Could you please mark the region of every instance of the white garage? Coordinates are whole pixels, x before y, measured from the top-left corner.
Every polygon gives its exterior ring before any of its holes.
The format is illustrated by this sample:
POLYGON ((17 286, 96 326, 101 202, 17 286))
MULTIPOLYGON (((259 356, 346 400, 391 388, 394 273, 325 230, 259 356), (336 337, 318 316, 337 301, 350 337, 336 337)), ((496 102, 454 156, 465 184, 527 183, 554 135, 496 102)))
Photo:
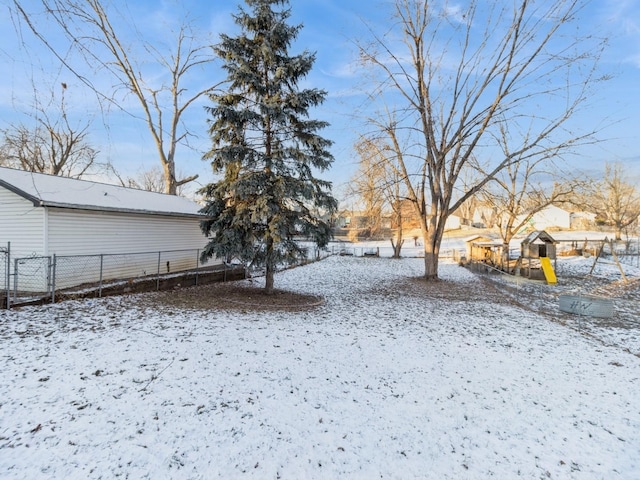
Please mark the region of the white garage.
POLYGON ((200 229, 200 222, 203 218, 198 204, 185 198, 94 182, 35 173, 0 167, 0 248, 10 247, 11 269, 21 267, 12 259, 49 258, 57 257, 60 262, 58 268, 69 268, 68 272, 59 271, 56 277, 62 279, 64 274, 66 284, 79 284, 100 269, 102 278, 129 278, 153 274, 161 270, 165 273, 193 268, 198 265, 197 254, 208 243, 200 229), (105 263, 111 271, 105 272, 105 263))

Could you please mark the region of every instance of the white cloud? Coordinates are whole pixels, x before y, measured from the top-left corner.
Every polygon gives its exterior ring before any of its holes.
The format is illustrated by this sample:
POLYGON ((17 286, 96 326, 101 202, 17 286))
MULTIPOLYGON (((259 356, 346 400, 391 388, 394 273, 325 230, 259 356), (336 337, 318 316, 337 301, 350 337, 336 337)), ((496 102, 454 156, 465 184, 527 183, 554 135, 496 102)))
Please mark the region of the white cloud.
POLYGON ((623 62, 634 65, 635 67, 640 68, 640 4, 634 0, 614 0, 608 2, 607 8, 608 21, 612 29, 613 41, 613 47, 619 54, 623 62))
POLYGON ((456 22, 462 24, 467 24, 468 20, 466 15, 466 11, 459 5, 450 5, 446 4, 443 8, 443 15, 456 22))

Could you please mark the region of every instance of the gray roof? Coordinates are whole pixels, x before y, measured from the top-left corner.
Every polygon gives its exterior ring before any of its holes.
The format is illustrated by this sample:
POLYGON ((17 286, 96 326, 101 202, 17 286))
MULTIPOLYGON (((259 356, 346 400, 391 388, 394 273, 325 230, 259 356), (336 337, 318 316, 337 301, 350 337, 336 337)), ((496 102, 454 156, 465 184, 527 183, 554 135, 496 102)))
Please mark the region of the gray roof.
POLYGON ((532 231, 522 242, 522 244, 529 244, 534 243, 537 239, 544 243, 557 243, 546 231, 532 231))
POLYGON ((132 213, 179 216, 199 216, 200 205, 183 197, 146 191, 90 181, 50 175, 0 167, 0 186, 9 190, 32 202, 35 206, 132 213))

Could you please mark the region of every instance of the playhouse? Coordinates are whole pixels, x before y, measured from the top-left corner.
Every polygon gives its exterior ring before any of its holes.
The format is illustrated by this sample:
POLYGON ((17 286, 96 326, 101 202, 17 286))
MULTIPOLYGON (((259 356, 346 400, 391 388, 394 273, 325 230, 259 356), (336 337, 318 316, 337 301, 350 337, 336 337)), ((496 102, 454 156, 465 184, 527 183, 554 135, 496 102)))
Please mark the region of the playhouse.
POLYGON ((557 281, 555 276, 556 258, 556 242, 547 232, 543 231, 533 231, 521 242, 520 267, 520 275, 533 279, 545 280, 549 283, 553 284, 557 281), (553 266, 550 262, 553 261, 553 266))

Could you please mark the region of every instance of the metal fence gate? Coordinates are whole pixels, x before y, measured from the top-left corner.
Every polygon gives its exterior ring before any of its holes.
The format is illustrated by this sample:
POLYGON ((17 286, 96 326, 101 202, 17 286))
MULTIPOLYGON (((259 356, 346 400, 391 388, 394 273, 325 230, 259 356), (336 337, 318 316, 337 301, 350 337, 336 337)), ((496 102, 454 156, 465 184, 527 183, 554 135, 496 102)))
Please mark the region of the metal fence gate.
POLYGON ((17 258, 13 260, 13 286, 14 304, 16 296, 25 297, 32 297, 36 298, 50 295, 52 291, 52 258, 48 256, 34 256, 32 257, 17 258))

